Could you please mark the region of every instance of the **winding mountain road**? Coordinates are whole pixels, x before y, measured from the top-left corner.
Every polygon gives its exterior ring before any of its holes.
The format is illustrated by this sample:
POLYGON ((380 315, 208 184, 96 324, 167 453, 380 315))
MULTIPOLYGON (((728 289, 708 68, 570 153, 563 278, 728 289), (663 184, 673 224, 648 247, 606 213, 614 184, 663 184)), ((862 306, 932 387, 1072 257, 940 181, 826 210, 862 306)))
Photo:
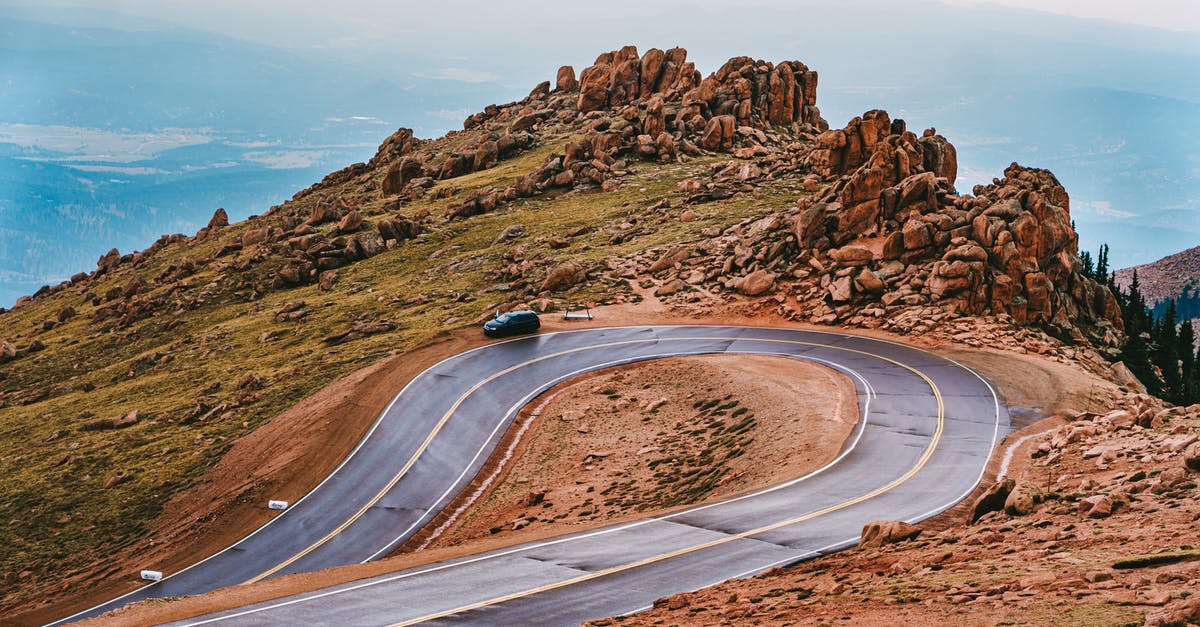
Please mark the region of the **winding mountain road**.
POLYGON ((521 407, 555 384, 588 371, 642 360, 684 355, 730 353, 781 355, 817 361, 848 374, 855 384, 863 416, 838 458, 814 474, 748 495, 663 516, 453 560, 186 621, 180 624, 408 624, 430 620, 494 624, 576 624, 581 620, 643 609, 656 598, 851 546, 865 522, 878 519, 923 520, 952 506, 976 488, 995 442, 1008 429, 1008 417, 994 390, 982 378, 959 364, 909 346, 858 336, 792 329, 716 326, 660 326, 592 329, 543 334, 491 344, 449 358, 421 374, 399 393, 344 463, 308 495, 242 541, 196 565, 111 602, 69 618, 92 616, 142 598, 198 594, 219 587, 374 559, 390 552, 438 513, 478 472, 521 407))

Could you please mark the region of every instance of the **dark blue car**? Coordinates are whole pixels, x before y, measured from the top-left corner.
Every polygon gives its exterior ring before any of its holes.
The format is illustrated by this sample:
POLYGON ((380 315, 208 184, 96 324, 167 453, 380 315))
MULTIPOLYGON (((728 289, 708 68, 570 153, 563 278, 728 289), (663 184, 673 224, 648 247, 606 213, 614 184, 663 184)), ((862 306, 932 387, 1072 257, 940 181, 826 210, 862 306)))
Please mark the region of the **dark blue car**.
POLYGON ((483 328, 485 336, 492 337, 499 337, 536 332, 540 327, 540 320, 535 312, 526 310, 498 314, 494 319, 485 323, 483 328))

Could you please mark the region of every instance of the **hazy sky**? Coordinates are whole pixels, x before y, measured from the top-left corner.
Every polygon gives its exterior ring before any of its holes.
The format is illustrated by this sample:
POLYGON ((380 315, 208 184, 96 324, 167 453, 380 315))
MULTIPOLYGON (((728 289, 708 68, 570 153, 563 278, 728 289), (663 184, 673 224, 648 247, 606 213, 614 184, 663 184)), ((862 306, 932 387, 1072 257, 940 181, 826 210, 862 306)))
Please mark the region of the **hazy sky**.
MULTIPOLYGON (((462 38, 485 34, 503 40, 506 31, 527 36, 544 26, 549 36, 564 36, 564 24, 586 30, 590 18, 610 24, 627 21, 632 26, 645 16, 680 11, 719 11, 726 14, 732 8, 726 0, 659 0, 650 6, 642 0, 606 0, 601 8, 591 3, 549 2, 545 1, 497 2, 493 0, 445 0, 434 2, 386 2, 378 0, 341 0, 337 2, 298 0, 40 0, 38 6, 77 6, 111 10, 150 19, 164 20, 273 45, 344 48, 393 46, 410 39, 428 39, 432 32, 445 32, 451 23, 462 38)), ((1001 5, 1180 31, 1200 31, 1200 2, 1194 0, 932 0, 955 5, 1001 5)), ((753 0, 738 5, 749 24, 763 9, 837 4, 815 0, 753 0)), ((897 9, 903 4, 881 0, 862 3, 897 9)), ((13 6, 28 5, 28 0, 0 0, 0 4, 13 6)))
POLYGON ((974 4, 996 4, 1034 10, 1038 10, 1086 18, 1091 18, 1179 31, 1200 31, 1200 3, 1195 0, 945 0, 949 3, 969 5, 974 4))

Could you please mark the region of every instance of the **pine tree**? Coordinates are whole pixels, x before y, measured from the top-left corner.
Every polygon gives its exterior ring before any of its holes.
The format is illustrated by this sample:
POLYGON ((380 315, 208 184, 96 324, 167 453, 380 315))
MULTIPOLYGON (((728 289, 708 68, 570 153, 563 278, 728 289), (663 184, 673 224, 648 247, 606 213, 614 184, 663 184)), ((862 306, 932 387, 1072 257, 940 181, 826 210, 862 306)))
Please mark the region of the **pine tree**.
POLYGON ((1179 347, 1175 319, 1175 307, 1172 300, 1168 305, 1163 315, 1154 323, 1152 335, 1154 343, 1153 362, 1162 374, 1163 389, 1162 394, 1165 399, 1175 403, 1183 402, 1183 381, 1180 371, 1179 347))
MULTIPOLYGON (((1141 294, 1138 274, 1135 269, 1128 291, 1123 293, 1118 289, 1114 293, 1120 294, 1118 299, 1125 325, 1127 339, 1120 352, 1120 358, 1128 368, 1146 387, 1150 394, 1158 396, 1162 393, 1162 382, 1154 371, 1151 359, 1151 345, 1153 328, 1150 322, 1150 313, 1141 294)), ((1101 263, 1107 265, 1107 246, 1101 248, 1101 263)))
POLYGON ((1109 247, 1106 243, 1101 245, 1096 262, 1095 277, 1107 279, 1109 277, 1108 260, 1109 247))
POLYGON ((1091 255, 1088 251, 1082 251, 1079 255, 1082 265, 1082 269, 1081 271, 1084 276, 1092 279, 1096 279, 1094 264, 1091 255))
POLYGON ((1179 354, 1181 363, 1181 373, 1183 397, 1181 402, 1187 404, 1200 402, 1200 371, 1197 367, 1197 355, 1195 351, 1195 333, 1191 320, 1186 320, 1180 325, 1178 337, 1179 354))

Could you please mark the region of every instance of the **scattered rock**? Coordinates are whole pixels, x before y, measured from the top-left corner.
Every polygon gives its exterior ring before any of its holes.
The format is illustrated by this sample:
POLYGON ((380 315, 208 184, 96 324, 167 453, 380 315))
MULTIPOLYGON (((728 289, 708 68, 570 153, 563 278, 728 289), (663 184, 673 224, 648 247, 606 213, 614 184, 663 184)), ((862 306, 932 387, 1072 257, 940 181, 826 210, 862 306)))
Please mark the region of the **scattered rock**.
POLYGON ((367 336, 391 331, 395 329, 395 325, 388 321, 382 321, 378 322, 356 322, 348 330, 330 335, 324 338, 323 342, 328 345, 337 345, 360 339, 367 336))
POLYGON ((866 524, 863 528, 858 546, 860 548, 876 548, 888 544, 900 542, 916 538, 922 531, 920 527, 900 521, 875 521, 866 524))
POLYGON ((493 244, 497 244, 503 242, 513 240, 524 236, 526 232, 526 226, 518 224, 514 224, 506 227, 501 231, 493 241, 493 244))
POLYGON ((133 410, 121 417, 106 419, 99 419, 87 422, 80 426, 80 429, 86 431, 101 430, 120 429, 129 427, 138 423, 140 419, 140 415, 138 410, 133 410))
POLYGON ((773 289, 777 275, 764 270, 758 270, 738 280, 735 285, 735 289, 742 294, 748 296, 758 296, 766 293, 773 289))
POLYGON ((586 279, 586 269, 581 263, 575 262, 569 262, 558 266, 551 270, 546 277, 541 286, 540 291, 562 291, 574 286, 582 282, 586 279))
POLYGON ((1081 500, 1078 506, 1079 513, 1089 518, 1104 518, 1108 517, 1113 513, 1114 503, 1112 499, 1106 495, 1094 495, 1081 500))
POLYGON ((128 481, 132 478, 132 475, 123 470, 117 470, 110 474, 104 481, 102 485, 102 489, 109 489, 128 481))
POLYGON ((1185 467, 1192 471, 1200 472, 1200 442, 1189 445, 1182 454, 1182 460, 1185 467))

